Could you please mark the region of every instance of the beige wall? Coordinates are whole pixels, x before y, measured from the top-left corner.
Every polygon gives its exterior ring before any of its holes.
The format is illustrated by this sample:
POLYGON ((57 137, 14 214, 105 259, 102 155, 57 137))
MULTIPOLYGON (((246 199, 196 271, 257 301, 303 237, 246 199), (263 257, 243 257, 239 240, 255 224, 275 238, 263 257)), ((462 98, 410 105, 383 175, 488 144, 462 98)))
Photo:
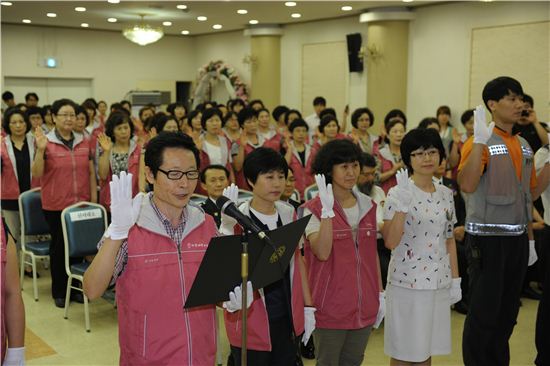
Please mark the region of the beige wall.
POLYGON ((252 99, 262 99, 266 107, 271 110, 279 104, 280 98, 280 79, 281 75, 280 68, 280 36, 253 36, 250 38, 251 44, 251 53, 255 58, 255 64, 251 66, 252 93, 251 94, 252 99))

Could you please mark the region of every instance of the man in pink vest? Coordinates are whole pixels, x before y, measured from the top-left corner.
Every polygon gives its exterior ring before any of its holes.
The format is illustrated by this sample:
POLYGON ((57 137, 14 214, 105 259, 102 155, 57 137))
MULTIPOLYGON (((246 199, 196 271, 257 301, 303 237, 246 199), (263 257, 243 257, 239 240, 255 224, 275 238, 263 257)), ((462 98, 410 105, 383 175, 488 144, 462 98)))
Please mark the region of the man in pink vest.
POLYGON ((162 132, 148 143, 145 155, 145 175, 153 191, 146 195, 140 194, 131 200, 132 175, 121 171, 120 178, 114 175, 111 184, 111 206, 112 222, 99 245, 99 251, 84 277, 84 291, 90 299, 99 298, 110 283, 116 283, 119 324, 120 365, 213 365, 215 361, 216 343, 215 310, 214 305, 185 309, 184 305, 211 237, 217 236, 217 229, 213 219, 196 206, 188 205, 189 200, 195 189, 199 175, 199 152, 190 137, 181 133, 162 132))

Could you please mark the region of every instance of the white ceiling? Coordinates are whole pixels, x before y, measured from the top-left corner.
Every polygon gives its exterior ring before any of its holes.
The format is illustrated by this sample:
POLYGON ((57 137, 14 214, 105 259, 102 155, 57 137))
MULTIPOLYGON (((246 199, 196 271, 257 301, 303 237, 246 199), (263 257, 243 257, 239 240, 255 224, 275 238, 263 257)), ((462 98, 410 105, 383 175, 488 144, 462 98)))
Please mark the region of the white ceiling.
POLYGON ((171 21, 172 25, 163 27, 166 34, 180 34, 185 29, 194 35, 244 29, 249 26, 249 20, 258 20, 260 24, 287 24, 358 15, 367 10, 384 7, 412 7, 434 3, 441 3, 441 1, 416 1, 412 2, 392 1, 298 1, 294 7, 286 7, 284 1, 165 1, 158 2, 140 1, 122 1, 116 5, 105 1, 11 1, 11 6, 1 6, 1 22, 8 24, 23 24, 22 19, 29 19, 32 25, 59 27, 81 28, 82 23, 89 23, 89 29, 119 31, 126 27, 139 22, 140 14, 145 14, 145 22, 153 26, 161 26, 164 21, 171 21), (353 7, 351 11, 340 10, 345 4, 353 7), (238 9, 244 9, 249 12, 244 15, 237 14, 238 9), (85 7, 87 11, 81 12, 75 11, 75 7, 85 7), (197 16, 207 16, 207 21, 199 22, 197 16), (117 23, 110 23, 106 20, 111 17, 117 18, 117 23), (221 30, 216 30, 211 27, 215 24, 223 25, 221 30), (186 5, 188 9, 180 10, 175 7, 181 4, 186 5), (291 13, 300 13, 301 17, 296 19, 291 17, 291 13), (46 17, 49 12, 58 14, 55 18, 46 17))

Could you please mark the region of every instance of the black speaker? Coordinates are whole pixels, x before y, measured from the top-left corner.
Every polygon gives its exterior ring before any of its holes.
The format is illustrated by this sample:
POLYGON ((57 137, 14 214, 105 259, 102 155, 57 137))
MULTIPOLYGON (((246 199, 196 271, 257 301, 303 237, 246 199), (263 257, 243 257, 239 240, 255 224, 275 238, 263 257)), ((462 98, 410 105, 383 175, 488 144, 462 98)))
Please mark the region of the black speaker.
POLYGON ((350 34, 346 35, 347 41, 348 56, 349 70, 351 72, 359 72, 363 71, 363 60, 359 57, 359 53, 361 48, 362 42, 362 37, 360 33, 350 34))

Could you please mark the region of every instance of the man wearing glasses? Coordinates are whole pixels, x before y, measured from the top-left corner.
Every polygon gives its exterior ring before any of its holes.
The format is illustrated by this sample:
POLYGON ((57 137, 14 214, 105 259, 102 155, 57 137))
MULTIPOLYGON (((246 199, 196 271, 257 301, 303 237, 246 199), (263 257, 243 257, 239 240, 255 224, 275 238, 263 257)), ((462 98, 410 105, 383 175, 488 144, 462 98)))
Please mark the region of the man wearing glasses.
POLYGON ((100 250, 84 276, 84 291, 90 299, 99 298, 110 283, 116 285, 119 326, 120 365, 152 364, 214 365, 216 348, 215 309, 213 305, 184 310, 184 305, 210 239, 218 234, 214 220, 198 207, 187 205, 195 189, 199 176, 199 153, 191 138, 184 134, 163 132, 149 142, 145 154, 145 176, 152 189, 147 195, 141 194, 131 199, 131 174, 121 173, 119 177, 113 176, 111 187, 112 200, 111 204, 112 222, 98 246, 100 250))

